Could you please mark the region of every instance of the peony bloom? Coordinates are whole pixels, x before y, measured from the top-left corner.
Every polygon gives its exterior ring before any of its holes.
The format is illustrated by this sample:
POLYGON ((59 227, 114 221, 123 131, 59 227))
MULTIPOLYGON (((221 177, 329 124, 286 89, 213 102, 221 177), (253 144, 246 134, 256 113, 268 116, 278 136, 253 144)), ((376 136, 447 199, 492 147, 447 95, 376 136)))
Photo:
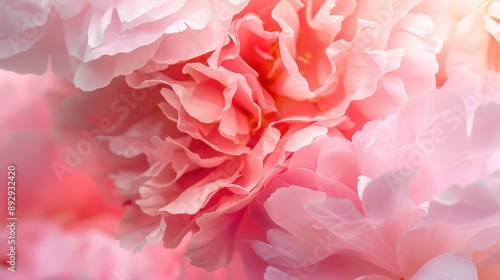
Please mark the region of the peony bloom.
POLYGON ((77 0, 49 0, 45 1, 24 0, 20 1, 3 1, 0 12, 2 20, 0 31, 0 67, 24 73, 33 72, 40 74, 45 72, 49 59, 57 74, 69 79, 79 88, 88 91, 107 86, 114 77, 129 74, 150 62, 170 64, 195 57, 220 47, 232 17, 242 9, 247 1, 217 1, 213 0, 193 1, 170 1, 166 0, 154 1, 109 1, 101 2, 77 0))
POLYGON ((435 75, 438 69, 436 55, 441 49, 443 34, 435 22, 440 18, 437 14, 429 12, 433 3, 429 1, 378 1, 374 2, 358 1, 256 1, 250 3, 242 12, 242 17, 235 20, 235 32, 240 39, 240 57, 257 72, 257 77, 266 91, 273 97, 278 118, 291 118, 299 116, 310 119, 339 117, 347 115, 357 130, 368 120, 385 117, 407 101, 414 94, 435 88, 435 75))
POLYGON ((85 130, 102 137, 94 143, 101 157, 108 161, 108 166, 98 165, 100 173, 110 173, 114 192, 122 194, 126 205, 130 205, 118 232, 123 246, 141 248, 147 242, 162 243, 169 248, 176 247, 187 233, 194 232, 185 252, 194 265, 213 270, 226 266, 231 260, 245 207, 262 190, 269 178, 283 170, 294 152, 310 144, 317 136, 340 135, 339 129, 348 137, 368 120, 387 116, 407 101, 409 97, 435 87, 435 77, 438 67, 435 55, 441 49, 441 36, 435 29, 432 16, 422 14, 430 5, 429 1, 405 2, 398 5, 379 2, 382 14, 373 12, 371 3, 349 1, 253 1, 234 17, 220 48, 197 57, 180 61, 154 60, 123 79, 118 77, 107 88, 69 98, 63 103, 64 112, 59 118, 67 132, 85 130), (104 129, 99 129, 102 120, 110 124, 104 129))
MULTIPOLYGON (((54 135, 50 105, 56 102, 59 96, 65 96, 76 90, 50 72, 42 76, 22 75, 0 70, 0 103, 11 105, 1 112, 0 121, 0 161, 5 169, 9 165, 15 165, 16 169, 16 243, 7 244, 10 228, 3 226, 0 230, 0 243, 2 267, 0 274, 0 279, 108 279, 112 280, 139 279, 176 279, 180 280, 207 279, 211 280, 246 279, 242 274, 242 268, 238 257, 231 267, 212 273, 190 265, 188 259, 182 256, 185 247, 191 236, 187 234, 176 250, 167 250, 161 246, 146 246, 141 254, 135 254, 131 251, 121 248, 116 238, 116 228, 124 209, 115 201, 105 200, 92 179, 81 171, 86 164, 83 160, 79 166, 64 166, 69 146, 63 147, 54 141, 54 135), (6 269, 10 266, 10 248, 13 244, 16 248, 15 274, 6 269)), ((0 194, 1 201, 7 201, 6 191, 0 194)), ((1 218, 5 221, 9 214, 2 210, 1 218)), ((87 160, 94 164, 99 162, 89 156, 87 160)), ((2 181, 7 187, 7 175, 2 181)), ((80 151, 81 145, 76 147, 76 152, 80 151)))
MULTIPOLYGON (((136 250, 141 249, 147 241, 154 243, 163 241, 166 247, 176 247, 188 232, 195 232, 187 247, 186 255, 200 263, 195 264, 214 270, 227 265, 233 253, 233 244, 242 210, 254 195, 260 191, 261 181, 276 171, 275 167, 284 162, 289 154, 310 143, 315 136, 327 134, 328 129, 322 126, 297 122, 269 128, 247 153, 234 155, 215 150, 201 140, 194 139, 189 134, 174 130, 176 123, 168 119, 156 104, 161 102, 160 88, 154 87, 137 91, 127 89, 123 80, 117 79, 111 85, 115 90, 105 94, 101 91, 73 95, 64 100, 57 117, 61 133, 66 134, 65 139, 74 138, 67 151, 82 151, 80 164, 90 166, 89 162, 97 162, 96 177, 111 174, 113 192, 124 195, 125 205, 130 205, 119 229, 119 234, 123 247, 137 246, 136 250), (92 146, 92 152, 87 154, 83 146, 92 146), (109 125, 101 127, 102 122, 109 125), (82 139, 81 134, 88 136, 82 139)), ((75 163, 68 155, 62 163, 70 167, 75 163)), ((106 185, 109 179, 103 177, 101 183, 106 185)))
POLYGON ((445 276, 455 279, 495 279, 500 271, 498 230, 500 225, 500 192, 499 185, 500 127, 494 120, 500 116, 499 85, 465 71, 460 71, 450 78, 441 89, 417 96, 399 110, 384 120, 369 122, 353 136, 352 142, 336 137, 319 137, 310 145, 292 155, 287 170, 269 180, 265 190, 252 203, 248 209, 263 232, 254 234, 250 246, 257 256, 248 260, 248 266, 264 275, 264 279, 438 279, 445 276))
POLYGON ((466 1, 454 0, 450 6, 450 18, 452 25, 451 33, 445 48, 442 65, 447 76, 451 75, 460 68, 464 67, 480 74, 489 71, 500 72, 500 1, 496 0, 472 0, 466 1))

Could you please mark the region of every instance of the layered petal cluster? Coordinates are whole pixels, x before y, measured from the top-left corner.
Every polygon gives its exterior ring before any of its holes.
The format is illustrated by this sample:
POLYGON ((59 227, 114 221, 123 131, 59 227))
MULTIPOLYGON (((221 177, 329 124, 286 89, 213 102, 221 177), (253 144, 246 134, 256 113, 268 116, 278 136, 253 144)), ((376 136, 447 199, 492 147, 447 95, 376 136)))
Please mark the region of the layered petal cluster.
POLYGON ((493 120, 499 117, 500 105, 498 101, 499 85, 466 71, 460 71, 450 78, 440 89, 417 96, 395 113, 383 120, 370 122, 354 135, 352 142, 341 138, 324 136, 315 139, 312 144, 294 153, 286 170, 271 179, 265 189, 251 204, 249 210, 262 231, 255 234, 249 244, 256 257, 248 259, 248 266, 258 271, 266 279, 439 279, 446 276, 455 279, 495 279, 499 272, 500 189, 499 184, 500 126, 493 120))
MULTIPOLYGON (((101 140, 95 140, 95 150, 108 157, 109 167, 104 167, 105 173, 110 171, 115 190, 122 194, 129 209, 122 222, 119 233, 123 245, 127 247, 138 245, 137 251, 148 241, 157 243, 163 240, 166 247, 175 247, 188 232, 195 232, 187 248, 187 254, 195 264, 213 270, 227 265, 233 252, 233 244, 242 211, 255 194, 259 192, 263 181, 273 173, 279 172, 279 166, 284 163, 290 154, 311 143, 315 136, 328 134, 328 128, 316 124, 297 122, 270 124, 252 146, 231 146, 236 148, 243 147, 243 151, 228 152, 223 145, 221 151, 185 132, 175 130, 176 122, 164 114, 168 105, 164 100, 159 107, 155 103, 167 92, 156 86, 137 93, 148 97, 141 102, 132 101, 135 91, 126 94, 116 90, 117 95, 103 95, 98 92, 79 94, 64 100, 68 110, 57 119, 72 121, 75 117, 85 121, 84 129, 73 126, 64 132, 72 134, 82 131, 86 134, 101 136, 101 140), (111 129, 99 130, 99 124, 104 119, 113 124, 111 129), (121 97, 130 98, 128 105, 121 97), (79 105, 79 110, 74 110, 73 104, 79 105), (83 104, 90 105, 82 109, 83 104), (101 108, 92 105, 101 104, 101 108)), ((81 142, 75 139, 75 151, 81 142)))
POLYGON ((150 61, 170 64, 195 57, 218 48, 223 42, 225 34, 233 16, 243 8, 248 1, 220 1, 210 0, 194 1, 190 0, 174 1, 169 0, 149 1, 129 1, 115 0, 111 1, 59 0, 36 1, 32 0, 11 1, 7 0, 1 2, 0 47, 0 67, 24 73, 30 72, 43 73, 46 69, 49 60, 57 74, 69 79, 79 88, 88 91, 107 86, 114 77, 130 74, 150 61))
MULTIPOLYGON (((42 76, 28 75, 20 75, 12 72, 0 71, 0 103, 5 105, 0 114, 0 163, 5 168, 10 165, 15 166, 14 173, 8 175, 16 178, 11 180, 4 176, 2 184, 15 187, 15 207, 14 214, 15 230, 4 225, 0 230, 0 245, 2 268, 0 272, 0 279, 109 279, 113 280, 136 279, 176 279, 180 280, 203 279, 215 280, 246 279, 238 262, 230 268, 211 273, 199 268, 191 266, 188 259, 182 256, 185 247, 191 235, 187 235, 176 250, 167 250, 161 246, 149 246, 140 254, 121 248, 116 238, 116 228, 123 213, 120 200, 112 201, 103 197, 92 178, 81 170, 87 163, 82 160, 79 166, 72 166, 73 161, 65 161, 69 149, 78 155, 84 145, 72 146, 64 146, 54 142, 52 122, 53 115, 50 110, 51 103, 56 103, 57 99, 75 90, 63 80, 59 79, 50 72, 42 76), (15 272, 8 270, 12 266, 15 272)), ((1 210, 1 219, 13 218, 8 212, 1 210)), ((7 201, 7 191, 0 193, 0 200, 7 201)), ((100 162, 88 157, 92 165, 100 162)), ((77 133, 95 133, 89 130, 77 133)))
MULTIPOLYGON (((11 160, 27 175, 19 179, 19 214, 24 219, 19 231, 19 263, 28 264, 22 278, 158 279, 244 279, 244 274, 253 279, 438 279, 444 276, 455 279, 496 279, 500 272, 500 101, 499 67, 500 49, 500 2, 496 0, 446 1, 420 0, 154 0, 150 1, 128 0, 0 0, 0 67, 23 73, 53 71, 39 78, 0 71, 0 102, 10 105, 0 111, 0 160, 11 160), (121 216, 117 234, 122 247, 135 249, 138 254, 117 247, 113 228, 121 216), (47 98, 57 111, 54 118, 42 100, 47 98), (65 147, 53 143, 53 138, 65 141, 65 147), (146 245, 162 243, 167 249, 146 245), (241 256, 248 267, 243 274, 241 256), (55 78, 64 76, 71 84, 55 78)), ((10 234, 5 227, 0 232, 3 238, 10 234)))
POLYGON ((218 48, 202 55, 175 60, 152 58, 145 66, 123 78, 115 79, 107 88, 68 99, 65 104, 71 113, 60 120, 85 120, 84 129, 95 131, 102 120, 109 120, 113 128, 101 130, 102 139, 109 143, 109 149, 99 141, 95 143, 112 162, 109 169, 115 192, 122 194, 129 209, 119 230, 123 246, 137 245, 138 250, 148 241, 154 243, 163 242, 168 247, 175 247, 188 232, 195 232, 185 252, 194 265, 213 270, 227 266, 235 249, 233 241, 238 234, 239 223, 247 205, 262 190, 269 178, 285 169, 293 153, 311 143, 317 137, 325 135, 340 135, 339 130, 348 138, 368 120, 385 117, 407 102, 410 97, 436 87, 435 76, 438 70, 436 53, 440 51, 442 37, 434 23, 437 14, 422 14, 431 5, 430 1, 378 1, 376 10, 366 1, 287 1, 252 1, 234 18, 218 48))

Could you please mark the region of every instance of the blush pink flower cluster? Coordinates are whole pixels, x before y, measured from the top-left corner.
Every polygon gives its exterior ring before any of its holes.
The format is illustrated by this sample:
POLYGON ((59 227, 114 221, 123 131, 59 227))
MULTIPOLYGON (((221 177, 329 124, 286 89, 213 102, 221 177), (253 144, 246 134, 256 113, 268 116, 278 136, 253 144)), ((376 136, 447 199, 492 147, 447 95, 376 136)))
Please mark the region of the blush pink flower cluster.
POLYGON ((30 278, 57 276, 79 277, 74 273, 86 268, 91 254, 100 247, 111 264, 88 269, 89 277, 115 277, 116 263, 137 263, 132 273, 148 279, 165 278, 263 279, 431 279, 444 275, 460 279, 492 278, 498 270, 498 189, 500 157, 500 80, 499 71, 500 2, 496 0, 445 1, 421 0, 109 0, 0 0, 0 68, 23 73, 46 74, 39 77, 0 72, 1 98, 11 105, 0 111, 0 152, 6 160, 15 159, 35 175, 29 180, 23 177, 23 185, 34 186, 39 179, 44 184, 25 199, 29 215, 41 219, 41 227, 35 218, 26 227, 28 234, 21 237, 42 253, 58 240, 66 244, 60 266, 51 266, 35 254, 22 260, 44 268, 25 275, 30 278), (116 234, 122 247, 135 249, 136 256, 114 246, 111 230, 93 219, 102 212, 110 226, 121 217, 116 234), (113 205, 112 209, 91 200, 97 197, 113 205), (146 243, 162 244, 166 253, 146 243), (84 190, 98 184, 100 192, 84 190), (74 265, 81 254, 86 256, 80 265, 74 265), (67 209, 74 215, 55 215, 67 209), (38 106, 44 97, 50 106, 38 106), (38 226, 41 232, 31 235, 38 226))
POLYGON ((121 157, 121 163, 112 165, 109 171, 116 190, 122 194, 127 204, 131 204, 119 230, 123 246, 137 245, 138 250, 148 241, 155 243, 163 241, 166 247, 176 247, 187 232, 195 232, 185 252, 193 264, 212 270, 226 266, 230 261, 240 221, 248 203, 259 193, 269 177, 282 171, 292 153, 310 144, 317 136, 338 134, 341 130, 346 136, 369 120, 385 117, 402 105, 412 96, 435 88, 438 68, 436 56, 443 44, 432 19, 438 15, 424 15, 418 12, 432 4, 426 1, 406 2, 395 5, 384 2, 377 3, 379 10, 374 11, 370 3, 350 1, 254 1, 245 7, 232 21, 220 48, 195 58, 174 63, 170 61, 153 61, 122 79, 117 79, 108 87, 79 98, 83 113, 75 118, 94 119, 110 118, 114 128, 104 139, 109 143, 108 157, 121 157), (102 111, 93 106, 106 104, 102 111))
MULTIPOLYGON (((241 264, 212 273, 190 265, 188 259, 181 255, 191 235, 186 236, 177 249, 167 250, 161 246, 149 246, 140 254, 121 248, 116 238, 116 227, 124 211, 104 199, 90 176, 75 168, 60 178, 52 169, 53 163, 58 161, 64 154, 64 148, 53 140, 50 105, 53 95, 63 95, 72 90, 71 86, 51 73, 42 76, 22 75, 0 70, 0 103, 11 105, 2 112, 0 126, 0 162, 3 167, 15 164, 15 193, 15 221, 14 233, 4 225, 0 230, 1 267, 0 272, 0 279, 110 279, 114 280, 137 279, 174 279, 183 280, 202 279, 215 280, 246 279, 241 264), (12 267, 14 272, 7 270, 12 267)), ((8 212, 2 210, 0 216, 4 221, 12 217, 8 212)), ((0 194, 1 201, 7 201, 7 190, 0 194)))

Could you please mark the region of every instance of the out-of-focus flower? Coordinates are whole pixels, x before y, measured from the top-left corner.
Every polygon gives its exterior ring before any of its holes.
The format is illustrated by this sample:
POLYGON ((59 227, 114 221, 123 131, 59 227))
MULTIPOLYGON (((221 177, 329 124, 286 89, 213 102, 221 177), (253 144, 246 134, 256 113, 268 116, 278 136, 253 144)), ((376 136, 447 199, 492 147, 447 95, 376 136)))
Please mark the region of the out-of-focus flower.
POLYGON ((340 138, 319 137, 311 144, 292 155, 287 170, 272 179, 264 192, 256 198, 249 209, 264 232, 256 235, 251 245, 258 258, 251 259, 247 265, 260 270, 265 279, 432 279, 451 275, 458 279, 495 279, 500 268, 499 251, 500 199, 498 159, 500 152, 500 126, 494 120, 500 116, 499 85, 466 71, 460 71, 450 78, 441 89, 417 96, 396 113, 383 120, 370 122, 354 135, 352 143, 340 138))
MULTIPOLYGON (((63 188, 55 171, 58 167, 53 164, 59 161, 64 152, 64 148, 55 143, 53 138, 52 119, 49 96, 56 95, 67 95, 75 90, 71 85, 56 77, 50 72, 42 76, 30 75, 22 75, 1 70, 0 75, 0 103, 4 104, 0 116, 0 162, 4 168, 12 164, 16 168, 17 196, 16 202, 18 215, 45 217, 49 215, 58 219, 75 219, 67 216, 71 214, 63 210, 69 206, 78 210, 79 218, 97 213, 105 208, 100 201, 98 192, 92 189, 86 190, 92 179, 82 173, 67 171, 71 174, 66 179, 67 186, 63 188), (88 207, 89 202, 94 207, 88 207)), ((6 201, 7 192, 2 192, 0 196, 6 201)))
POLYGON ((489 71, 493 71, 500 72, 500 1, 496 0, 469 0, 467 1, 453 0, 450 6, 450 14, 452 26, 450 37, 447 42, 443 56, 442 66, 447 76, 451 75, 457 70, 461 68, 467 68, 479 74, 489 71))
POLYGON ((49 60, 57 74, 68 78, 79 88, 90 91, 108 85, 114 77, 130 74, 150 61, 170 64, 195 57, 220 47, 223 41, 232 17, 242 9, 247 1, 194 0, 178 1, 161 0, 151 1, 112 1, 60 0, 38 1, 32 0, 10 1, 1 1, 0 50, 0 67, 24 73, 33 72, 40 74, 45 71, 49 60))

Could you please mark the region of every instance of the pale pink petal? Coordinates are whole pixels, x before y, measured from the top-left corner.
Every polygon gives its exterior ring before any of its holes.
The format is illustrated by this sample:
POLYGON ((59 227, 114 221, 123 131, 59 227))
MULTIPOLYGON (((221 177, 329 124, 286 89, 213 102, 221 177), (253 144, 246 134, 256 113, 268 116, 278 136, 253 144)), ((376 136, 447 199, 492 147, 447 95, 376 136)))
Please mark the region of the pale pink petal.
POLYGON ((461 280, 472 279, 470 280, 478 279, 477 270, 468 255, 461 254, 461 252, 451 252, 429 260, 411 279, 413 280, 428 279, 456 279, 461 280))

